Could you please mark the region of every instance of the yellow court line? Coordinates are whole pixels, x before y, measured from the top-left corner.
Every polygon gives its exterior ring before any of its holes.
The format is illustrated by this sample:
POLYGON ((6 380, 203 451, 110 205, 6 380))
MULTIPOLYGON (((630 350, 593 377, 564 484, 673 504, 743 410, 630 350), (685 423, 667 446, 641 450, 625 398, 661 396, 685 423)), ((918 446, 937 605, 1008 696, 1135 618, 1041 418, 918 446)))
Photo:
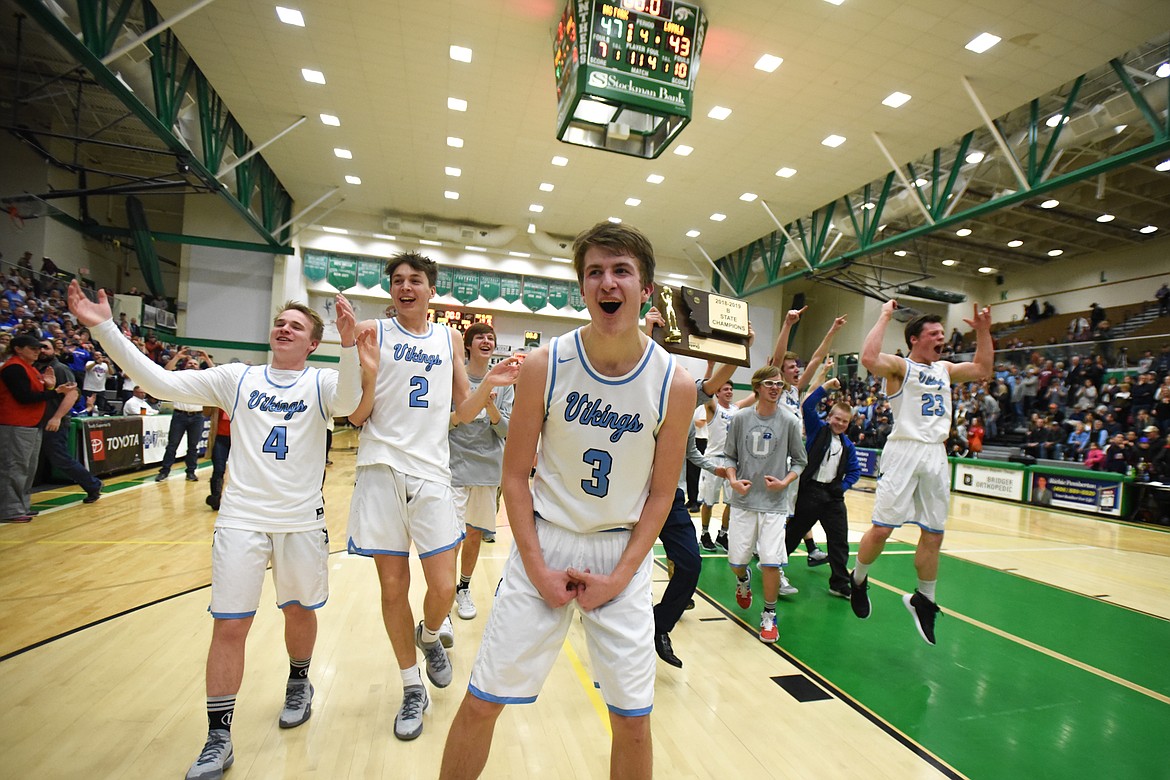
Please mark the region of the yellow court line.
MULTIPOLYGON (((971 617, 942 607, 942 612, 978 628, 987 631, 1003 638, 1104 679, 1166 704, 1170 704, 1170 697, 1157 691, 1150 689, 1106 671, 983 622, 971 617)), ((904 596, 907 592, 871 578, 870 583, 904 596)))
POLYGON ((172 545, 196 545, 205 546, 209 544, 208 540, 196 541, 163 541, 141 540, 39 540, 31 543, 37 544, 54 545, 157 545, 165 546, 172 545))
POLYGON ((607 733, 612 739, 612 733, 607 706, 598 692, 590 675, 569 641, 566 639, 563 645, 571 664, 595 711, 602 722, 607 733))

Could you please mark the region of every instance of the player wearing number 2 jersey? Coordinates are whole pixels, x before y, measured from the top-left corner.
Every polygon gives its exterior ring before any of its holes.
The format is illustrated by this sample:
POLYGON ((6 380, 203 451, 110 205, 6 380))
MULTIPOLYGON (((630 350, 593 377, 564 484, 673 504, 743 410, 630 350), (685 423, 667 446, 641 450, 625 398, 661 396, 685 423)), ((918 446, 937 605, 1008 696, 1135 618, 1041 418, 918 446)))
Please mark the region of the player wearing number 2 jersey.
POLYGON ((265 571, 271 562, 278 605, 284 614, 286 645, 290 660, 290 673, 280 725, 283 729, 299 725, 310 717, 313 690, 307 675, 317 631, 315 612, 328 597, 327 568, 328 543, 321 486, 325 458, 326 420, 334 415, 345 416, 356 408, 361 394, 353 311, 345 297, 337 295, 337 326, 342 342, 340 370, 308 368, 305 362, 323 337, 322 319, 306 305, 288 302, 274 319, 269 341, 274 360, 268 366, 224 365, 201 371, 167 372, 149 360, 115 326, 103 291, 94 303, 87 299, 75 280, 69 287, 69 308, 92 332, 115 361, 152 395, 165 399, 227 409, 233 426, 232 478, 223 495, 212 548, 212 584, 210 612, 215 619, 206 670, 207 705, 209 732, 203 751, 187 773, 188 780, 217 779, 234 760, 230 731, 236 698, 243 676, 245 640, 258 605, 265 571))
POLYGON ((437 688, 449 686, 453 673, 439 634, 455 599, 455 553, 464 533, 457 523, 450 477, 448 435, 452 404, 459 422, 470 423, 485 406, 493 389, 516 381, 520 360, 513 358, 496 364, 473 393, 464 367, 462 338, 455 329, 427 322, 427 309, 437 281, 437 264, 420 254, 406 252, 389 259, 386 268, 397 317, 361 323, 359 333, 373 333, 379 346, 379 366, 363 378, 363 399, 350 420, 364 425, 359 442, 355 486, 351 502, 347 548, 353 553, 374 557, 381 587, 383 621, 402 674, 404 699, 395 723, 395 736, 406 741, 420 736, 429 699, 418 668, 415 644, 424 652, 428 677, 437 688), (423 620, 415 627, 408 596, 410 583, 409 552, 413 541, 427 584, 423 620))
POLYGON ((867 592, 869 567, 876 561, 893 530, 909 522, 921 527, 915 560, 918 581, 915 592, 902 598, 924 640, 935 645, 934 622, 939 609, 934 601, 939 558, 949 500, 949 477, 945 445, 952 418, 951 384, 984 379, 991 375, 993 351, 989 309, 976 306, 972 320, 963 320, 976 331, 977 345, 973 362, 953 363, 939 359, 946 337, 939 315, 921 315, 907 322, 904 333, 910 354, 905 358, 880 351, 885 330, 898 304, 891 300, 884 305, 880 317, 864 341, 861 362, 870 373, 884 378, 894 417, 894 425, 883 453, 871 527, 861 541, 852 575, 851 601, 854 613, 862 619, 869 617, 871 607, 867 592))
POLYGON ((651 777, 652 757, 649 720, 655 673, 650 551, 674 499, 695 400, 694 382, 664 351, 639 330, 639 312, 653 291, 654 254, 646 237, 631 227, 604 222, 579 235, 574 244, 574 262, 591 323, 535 351, 526 361, 517 386, 504 462, 502 487, 515 543, 506 565, 465 697, 448 735, 440 778, 478 777, 487 760, 496 721, 506 704, 534 702, 557 657, 576 613, 580 612, 591 659, 591 669, 610 712, 612 736, 611 765, 629 777, 651 777), (527 479, 539 439, 540 453, 531 490, 527 479))

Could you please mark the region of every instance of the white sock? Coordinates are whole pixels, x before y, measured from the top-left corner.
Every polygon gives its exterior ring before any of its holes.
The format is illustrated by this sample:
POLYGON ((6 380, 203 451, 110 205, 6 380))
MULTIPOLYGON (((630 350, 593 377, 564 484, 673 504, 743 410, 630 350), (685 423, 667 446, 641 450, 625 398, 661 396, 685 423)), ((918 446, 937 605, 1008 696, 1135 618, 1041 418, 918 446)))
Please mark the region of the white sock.
POLYGON ((865 564, 857 560, 855 563, 855 567, 853 573, 853 578, 854 584, 859 585, 866 579, 871 564, 865 564))
POLYGON ((418 665, 416 664, 407 669, 400 670, 402 682, 404 688, 411 686, 418 686, 422 685, 421 673, 418 665))
POLYGON ((917 582, 917 590, 932 602, 935 602, 935 595, 937 580, 927 581, 919 579, 917 582))
POLYGON ((426 627, 425 622, 422 625, 421 640, 423 644, 431 644, 436 641, 438 641, 438 631, 433 631, 426 627))

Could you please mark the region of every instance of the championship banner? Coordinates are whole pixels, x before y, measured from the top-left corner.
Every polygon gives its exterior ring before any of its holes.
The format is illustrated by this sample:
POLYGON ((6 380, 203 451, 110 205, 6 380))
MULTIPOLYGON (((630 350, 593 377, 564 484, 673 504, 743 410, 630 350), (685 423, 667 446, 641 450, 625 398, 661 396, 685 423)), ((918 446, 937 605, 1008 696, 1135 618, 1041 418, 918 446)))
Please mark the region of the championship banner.
POLYGON ((379 283, 382 277, 383 264, 379 261, 359 260, 357 268, 357 279, 359 284, 368 289, 376 287, 379 283))
POLYGON ((535 312, 543 308, 548 302, 549 285, 548 280, 532 277, 523 277, 523 303, 529 310, 535 312))
POLYGON ((571 287, 576 286, 576 284, 558 280, 550 280, 548 286, 548 301, 554 308, 561 309, 569 305, 571 287))
POLYGON ((329 268, 329 256, 316 253, 306 252, 303 256, 303 275, 307 278, 313 281, 320 281, 325 279, 329 268))
POLYGON ((453 297, 465 306, 480 297, 480 271, 456 268, 453 272, 453 297))
POLYGON ((515 274, 499 273, 500 289, 500 295, 507 303, 514 303, 521 299, 522 293, 522 277, 515 274))
POLYGON ((357 262, 353 259, 334 257, 329 262, 327 281, 335 288, 340 291, 353 287, 356 283, 357 277, 357 262))
POLYGON ((989 497, 1006 499, 1014 501, 1022 501, 1027 480, 1023 466, 1013 468, 997 467, 968 462, 955 462, 953 490, 960 492, 989 497))
POLYGON ((571 283, 569 291, 569 304, 575 311, 581 311, 585 309, 586 305, 582 296, 579 284, 575 283, 571 283))
POLYGON ((481 271, 479 281, 479 295, 489 302, 497 300, 501 297, 501 285, 500 274, 495 272, 481 271))
POLYGON ((85 451, 86 468, 95 475, 131 470, 141 467, 144 463, 143 440, 143 417, 110 417, 86 419, 82 425, 82 444, 85 451))
POLYGON ((1035 505, 1119 517, 1121 513, 1121 495, 1122 485, 1121 481, 1101 479, 1090 476, 1084 477, 1050 473, 1033 468, 1029 502, 1035 505))
POLYGON ((440 296, 445 296, 452 292, 454 272, 451 267, 440 266, 437 270, 436 294, 440 296))

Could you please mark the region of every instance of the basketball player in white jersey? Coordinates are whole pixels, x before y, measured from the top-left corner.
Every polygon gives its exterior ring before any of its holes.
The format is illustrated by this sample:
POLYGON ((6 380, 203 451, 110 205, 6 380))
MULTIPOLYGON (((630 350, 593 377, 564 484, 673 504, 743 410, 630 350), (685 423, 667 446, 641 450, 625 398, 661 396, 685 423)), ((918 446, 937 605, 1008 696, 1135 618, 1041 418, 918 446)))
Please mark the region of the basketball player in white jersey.
POLYGON ((893 428, 883 451, 871 527, 860 542, 852 578, 851 602, 854 613, 862 620, 869 617, 868 573, 894 529, 910 522, 921 527, 914 561, 918 580, 915 592, 902 598, 925 642, 935 644, 934 622, 938 613, 935 596, 939 559, 949 502, 949 473, 945 444, 952 422, 952 384, 986 379, 993 371, 993 350, 990 309, 974 306, 973 319, 963 321, 976 332, 976 351, 972 362, 954 363, 940 359, 947 335, 938 315, 919 315, 905 325, 905 338, 909 351, 907 358, 881 352, 884 334, 898 304, 893 299, 884 304, 878 319, 864 341, 860 362, 870 373, 882 377, 894 417, 893 428))
POLYGON ((327 564, 328 542, 320 477, 324 469, 327 418, 347 415, 357 407, 361 389, 353 310, 342 294, 336 298, 337 325, 342 346, 339 370, 306 367, 307 358, 319 345, 324 325, 316 312, 301 303, 287 302, 274 319, 269 341, 273 361, 266 366, 222 365, 202 371, 167 372, 147 358, 116 328, 103 290, 92 303, 73 280, 68 290, 69 308, 111 355, 150 394, 161 399, 222 408, 231 415, 233 443, 231 457, 232 477, 223 494, 213 540, 210 612, 215 620, 206 669, 209 733, 205 746, 186 776, 188 780, 214 780, 234 762, 230 728, 244 669, 245 641, 258 606, 265 570, 271 562, 278 604, 285 617, 285 640, 291 665, 284 707, 278 723, 283 728, 296 727, 310 718, 313 690, 307 675, 318 628, 315 612, 328 598, 327 564))
POLYGON ((483 410, 495 388, 514 383, 521 360, 511 357, 490 369, 472 392, 464 365, 463 337, 454 329, 427 322, 428 303, 435 294, 437 264, 418 253, 404 253, 389 259, 386 268, 396 313, 394 318, 365 321, 358 328, 360 334, 373 333, 380 348, 378 370, 363 380, 363 400, 350 419, 361 426, 355 486, 351 503, 347 548, 352 553, 373 557, 379 575, 383 621, 401 672, 404 696, 395 724, 395 737, 408 741, 421 735, 429 698, 417 664, 416 645, 424 652, 428 679, 439 689, 450 684, 453 674, 440 633, 454 603, 456 551, 464 533, 457 520, 449 462, 448 429, 452 411, 460 423, 470 423, 483 410), (420 559, 427 586, 422 619, 416 627, 408 598, 410 582, 409 553, 412 542, 420 559))
POLYGON ((477 778, 487 761, 496 722, 506 704, 534 702, 559 653, 573 618, 579 613, 585 629, 593 673, 609 709, 612 734, 610 777, 649 778, 653 772, 650 721, 656 668, 651 603, 651 550, 675 496, 695 401, 695 383, 670 355, 639 330, 639 310, 653 292, 654 254, 649 241, 633 227, 603 222, 580 234, 574 243, 574 265, 591 321, 530 354, 521 371, 505 453, 502 486, 515 543, 505 568, 465 697, 448 734, 440 778, 477 778), (539 438, 540 449, 532 488, 527 480, 539 438))

